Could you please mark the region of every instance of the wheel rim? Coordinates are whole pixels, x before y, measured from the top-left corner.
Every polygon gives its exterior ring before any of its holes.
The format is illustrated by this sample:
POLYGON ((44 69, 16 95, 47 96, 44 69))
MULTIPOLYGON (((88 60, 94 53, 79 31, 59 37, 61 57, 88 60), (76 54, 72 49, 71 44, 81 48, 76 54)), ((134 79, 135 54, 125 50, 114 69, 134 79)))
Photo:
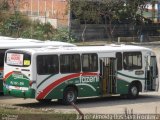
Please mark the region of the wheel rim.
POLYGON ((133 96, 136 96, 138 92, 138 90, 136 86, 133 86, 131 90, 133 96))
POLYGON ((75 95, 73 91, 69 91, 67 95, 67 101, 69 102, 73 102, 75 98, 75 95))

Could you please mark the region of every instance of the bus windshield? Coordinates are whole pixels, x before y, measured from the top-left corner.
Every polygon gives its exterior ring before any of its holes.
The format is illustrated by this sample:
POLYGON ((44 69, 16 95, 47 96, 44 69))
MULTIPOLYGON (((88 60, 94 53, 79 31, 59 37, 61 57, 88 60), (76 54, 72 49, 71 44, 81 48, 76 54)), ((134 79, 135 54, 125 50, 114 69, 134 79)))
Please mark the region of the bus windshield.
POLYGON ((31 62, 31 55, 30 55, 26 53, 22 53, 18 52, 19 53, 15 52, 9 52, 6 54, 6 58, 5 61, 7 65, 13 66, 26 67, 30 66, 31 62))

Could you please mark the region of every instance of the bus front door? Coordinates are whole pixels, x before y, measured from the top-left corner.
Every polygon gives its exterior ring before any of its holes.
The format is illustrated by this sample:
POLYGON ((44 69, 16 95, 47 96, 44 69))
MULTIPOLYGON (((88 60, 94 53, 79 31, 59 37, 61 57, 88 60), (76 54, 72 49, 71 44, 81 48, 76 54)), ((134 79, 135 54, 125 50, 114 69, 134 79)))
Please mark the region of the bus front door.
POLYGON ((158 88, 158 70, 157 65, 156 56, 151 56, 149 61, 148 59, 149 64, 150 63, 148 67, 148 70, 146 72, 146 79, 145 86, 147 87, 145 87, 147 91, 155 91, 156 90, 157 92, 158 88))
POLYGON ((115 58, 111 58, 105 57, 106 58, 101 58, 100 61, 100 73, 101 79, 100 77, 101 83, 101 90, 102 96, 105 96, 110 95, 116 93, 116 87, 117 83, 116 79, 117 63, 115 58))

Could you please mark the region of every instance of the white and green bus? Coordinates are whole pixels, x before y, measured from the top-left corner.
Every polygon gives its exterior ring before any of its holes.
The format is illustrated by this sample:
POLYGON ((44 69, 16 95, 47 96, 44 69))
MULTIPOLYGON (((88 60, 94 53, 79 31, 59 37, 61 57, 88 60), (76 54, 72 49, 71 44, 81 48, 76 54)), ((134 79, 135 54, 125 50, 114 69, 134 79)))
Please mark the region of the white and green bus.
POLYGON ((157 66, 156 57, 154 53, 151 49, 137 46, 125 45, 109 45, 107 46, 97 46, 75 47, 62 47, 58 48, 52 47, 44 48, 22 49, 17 49, 7 50, 5 55, 4 72, 4 92, 9 95, 17 97, 26 98, 34 98, 40 101, 49 101, 53 99, 57 99, 63 101, 63 103, 68 104, 76 101, 77 97, 102 97, 109 96, 117 94, 121 95, 125 95, 131 98, 137 98, 140 92, 157 91, 159 86, 158 83, 158 73, 157 66))
POLYGON ((6 37, 0 36, 0 93, 3 93, 3 80, 2 82, 3 74, 4 58, 5 51, 9 49, 18 48, 31 48, 35 47, 37 48, 41 47, 50 46, 56 47, 58 46, 65 47, 63 46, 68 47, 75 47, 75 45, 70 43, 61 42, 55 41, 43 41, 31 39, 27 39, 17 38, 6 37))

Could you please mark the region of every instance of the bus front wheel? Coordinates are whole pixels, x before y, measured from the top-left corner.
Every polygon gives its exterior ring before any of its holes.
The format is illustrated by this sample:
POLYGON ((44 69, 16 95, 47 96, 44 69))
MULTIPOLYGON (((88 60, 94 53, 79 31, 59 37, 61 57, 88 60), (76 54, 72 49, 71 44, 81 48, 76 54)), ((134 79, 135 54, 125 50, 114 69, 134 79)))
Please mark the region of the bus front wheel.
POLYGON ((74 103, 77 99, 77 90, 76 92, 75 88, 71 87, 67 87, 64 91, 63 96, 63 101, 62 99, 63 104, 68 105, 72 103, 73 102, 74 103))
POLYGON ((129 91, 128 98, 134 99, 138 97, 139 93, 139 89, 138 88, 135 84, 131 84, 129 88, 129 91))

